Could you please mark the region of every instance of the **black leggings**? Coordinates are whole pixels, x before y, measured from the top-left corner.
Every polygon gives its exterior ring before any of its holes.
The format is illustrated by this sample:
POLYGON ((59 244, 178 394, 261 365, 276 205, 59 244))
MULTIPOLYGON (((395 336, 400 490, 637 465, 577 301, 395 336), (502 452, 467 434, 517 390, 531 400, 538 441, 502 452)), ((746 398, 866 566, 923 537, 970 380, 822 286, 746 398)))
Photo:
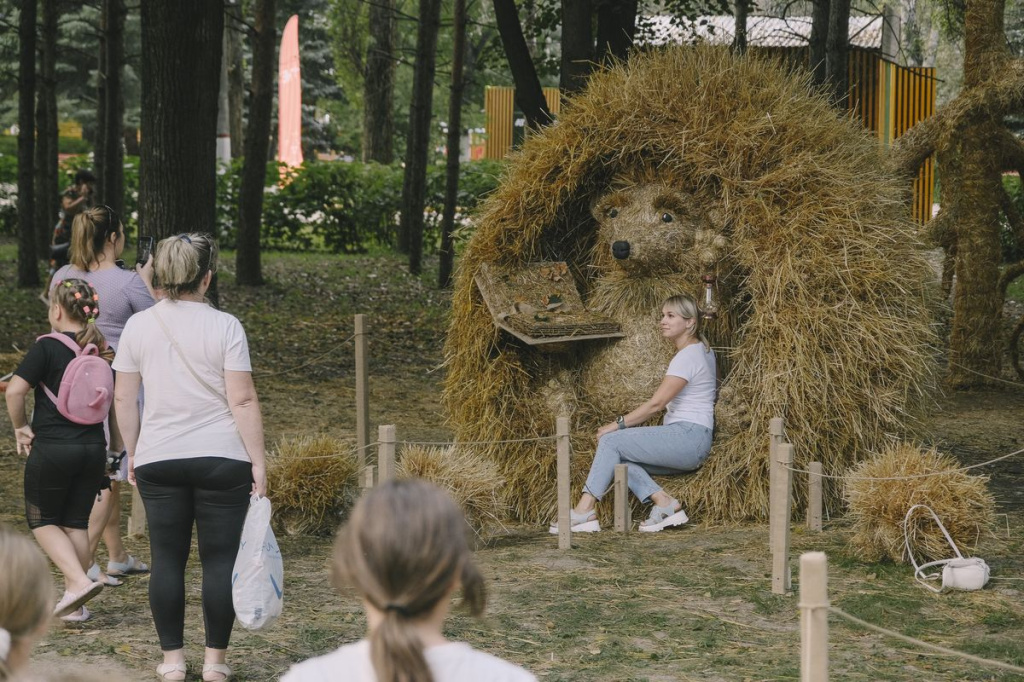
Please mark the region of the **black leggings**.
POLYGON ((87 529, 89 517, 103 477, 106 460, 106 449, 104 443, 49 442, 36 439, 26 461, 24 479, 24 494, 27 523, 31 529, 52 525, 76 529, 87 529))
POLYGON ((149 591, 150 604, 162 651, 171 651, 183 648, 185 600, 184 572, 190 553, 193 521, 197 529, 199 556, 203 572, 202 597, 207 647, 221 650, 228 647, 235 616, 231 594, 231 578, 253 482, 250 463, 218 457, 201 457, 158 462, 141 466, 135 470, 139 491, 145 506, 149 528, 152 563, 149 591))

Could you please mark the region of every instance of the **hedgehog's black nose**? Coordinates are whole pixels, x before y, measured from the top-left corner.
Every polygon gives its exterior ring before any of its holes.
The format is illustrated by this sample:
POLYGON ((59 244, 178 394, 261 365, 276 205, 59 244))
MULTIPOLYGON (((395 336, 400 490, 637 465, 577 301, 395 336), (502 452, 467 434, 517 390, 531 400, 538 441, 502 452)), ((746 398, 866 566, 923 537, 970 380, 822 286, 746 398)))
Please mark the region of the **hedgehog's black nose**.
POLYGON ((630 245, 628 241, 617 241, 612 244, 612 253, 615 258, 621 260, 627 259, 630 254, 630 245))

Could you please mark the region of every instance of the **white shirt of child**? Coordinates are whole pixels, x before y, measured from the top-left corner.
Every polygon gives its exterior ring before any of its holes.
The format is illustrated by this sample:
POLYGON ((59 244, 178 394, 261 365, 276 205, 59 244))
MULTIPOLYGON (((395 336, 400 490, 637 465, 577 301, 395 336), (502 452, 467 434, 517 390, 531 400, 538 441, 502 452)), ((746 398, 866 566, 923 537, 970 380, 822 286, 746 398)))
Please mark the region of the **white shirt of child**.
POLYGON ((242 326, 235 317, 199 302, 162 300, 151 308, 133 315, 126 323, 113 364, 115 372, 140 372, 145 389, 145 402, 134 462, 135 467, 166 460, 202 457, 219 457, 243 461, 251 461, 227 404, 224 371, 251 371, 247 340, 242 326), (157 311, 196 373, 224 397, 219 397, 200 384, 184 364, 153 313, 157 311))
MULTIPOLYGON (((450 642, 424 649, 424 656, 436 682, 537 682, 535 676, 520 667, 486 653, 475 650, 466 643, 458 642, 450 642)), ((343 646, 331 653, 296 664, 281 678, 281 682, 332 682, 343 679, 349 682, 376 682, 376 676, 371 663, 369 642, 364 639, 354 643, 343 646)))
POLYGON ((688 383, 668 404, 663 423, 666 425, 682 421, 694 423, 713 429, 714 421, 714 407, 717 389, 717 368, 715 353, 699 342, 690 345, 677 352, 671 361, 666 375, 684 378, 688 383))

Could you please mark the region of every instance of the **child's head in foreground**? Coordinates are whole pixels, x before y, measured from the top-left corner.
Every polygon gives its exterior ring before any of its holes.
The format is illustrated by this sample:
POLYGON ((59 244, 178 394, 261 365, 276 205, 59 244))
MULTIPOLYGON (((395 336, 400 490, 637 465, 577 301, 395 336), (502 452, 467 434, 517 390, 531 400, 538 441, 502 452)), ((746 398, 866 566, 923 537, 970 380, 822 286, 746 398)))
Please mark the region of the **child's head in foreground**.
POLYGON ((30 651, 36 639, 43 635, 50 621, 55 598, 52 580, 48 563, 33 541, 0 523, 0 680, 7 680, 27 662, 30 651))
POLYGON ((454 589, 460 588, 471 615, 481 615, 485 604, 484 584, 474 560, 468 537, 468 529, 463 513, 449 495, 433 484, 417 479, 388 481, 365 494, 356 505, 348 521, 339 532, 334 548, 334 578, 336 584, 351 586, 359 593, 369 614, 371 658, 379 680, 399 679, 404 675, 409 679, 430 679, 419 634, 424 624, 437 623, 438 635, 454 589))

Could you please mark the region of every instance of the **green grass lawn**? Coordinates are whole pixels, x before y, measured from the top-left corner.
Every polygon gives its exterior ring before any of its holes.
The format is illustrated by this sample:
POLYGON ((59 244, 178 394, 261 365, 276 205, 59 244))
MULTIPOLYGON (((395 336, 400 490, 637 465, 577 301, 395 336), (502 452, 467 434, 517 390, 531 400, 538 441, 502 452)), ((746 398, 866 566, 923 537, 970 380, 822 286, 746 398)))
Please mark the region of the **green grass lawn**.
MULTIPOLYGON (((561 552, 545 527, 508 523, 506 530, 485 540, 477 555, 490 588, 487 616, 479 621, 457 612, 447 625, 448 635, 529 668, 543 680, 656 681, 681 680, 799 680, 799 596, 772 594, 767 523, 712 527, 698 518, 684 528, 655 535, 606 533, 576 538, 573 549, 561 552)), ((374 424, 396 423, 400 439, 449 440, 439 399, 443 379, 442 348, 450 296, 436 289, 431 268, 423 277, 410 277, 400 257, 385 253, 356 256, 265 254, 266 287, 240 287, 234 282, 232 253, 225 253, 220 273, 221 306, 241 319, 249 337, 270 450, 282 438, 319 432, 354 441, 353 314, 366 313, 370 326, 371 418, 374 424)), ((830 600, 839 608, 878 625, 958 650, 1024 667, 1024 532, 1024 491, 1018 491, 1024 464, 1011 458, 988 470, 1001 512, 999 534, 982 538, 977 553, 992 565, 994 579, 984 591, 936 595, 915 584, 909 566, 864 561, 849 544, 850 531, 839 510, 832 510, 823 533, 812 533, 793 522, 793 586, 799 587, 798 553, 824 550, 829 558, 830 600)), ((241 681, 274 680, 293 662, 326 652, 363 634, 365 625, 357 599, 330 586, 328 576, 329 537, 281 536, 286 578, 284 616, 265 633, 237 629, 228 656, 241 681)), ((109 679, 149 679, 160 655, 147 605, 147 578, 143 576, 103 593, 91 606, 95 619, 75 627, 54 626, 36 650, 41 669, 94 667, 109 679)), ((831 617, 832 680, 1013 680, 1021 677, 924 651, 831 617)), ((924 438, 967 462, 980 462, 1024 446, 1020 425, 1024 395, 1012 390, 936 397, 937 410, 921 428, 924 438)), ((16 289, 13 246, 0 242, 0 276, 7 291, 8 322, 0 338, 0 369, 11 368, 35 336, 46 331, 45 309, 35 291, 16 289)), ((0 419, 0 520, 23 532, 22 467, 6 417, 0 419)), ((198 559, 189 563, 186 647, 193 667, 200 661, 202 642, 198 559)), ((130 538, 130 551, 148 559, 145 539, 130 538)))

